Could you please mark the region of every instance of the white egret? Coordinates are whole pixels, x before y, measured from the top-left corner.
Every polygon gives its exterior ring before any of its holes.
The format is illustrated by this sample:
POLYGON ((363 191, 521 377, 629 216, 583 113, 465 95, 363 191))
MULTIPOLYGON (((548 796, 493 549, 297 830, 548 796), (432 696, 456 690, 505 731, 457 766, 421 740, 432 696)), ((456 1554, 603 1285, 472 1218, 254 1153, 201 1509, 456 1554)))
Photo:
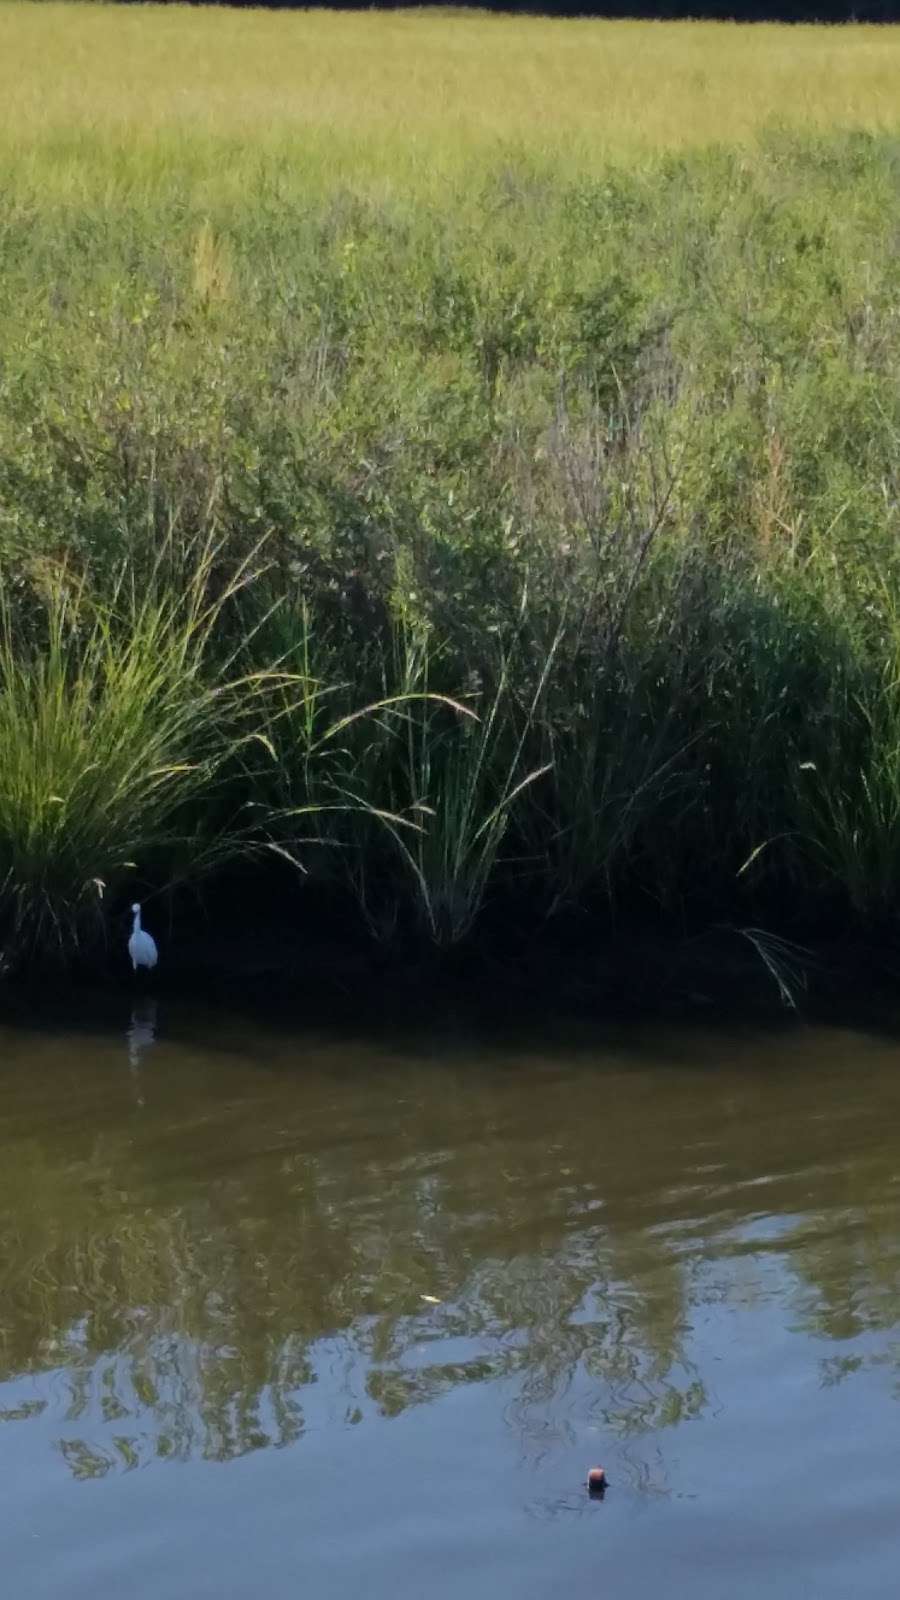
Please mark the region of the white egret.
POLYGON ((128 951, 135 973, 140 966, 150 969, 156 966, 158 959, 157 947, 153 938, 141 925, 141 908, 139 903, 133 903, 132 910, 134 918, 132 932, 128 942, 128 951))

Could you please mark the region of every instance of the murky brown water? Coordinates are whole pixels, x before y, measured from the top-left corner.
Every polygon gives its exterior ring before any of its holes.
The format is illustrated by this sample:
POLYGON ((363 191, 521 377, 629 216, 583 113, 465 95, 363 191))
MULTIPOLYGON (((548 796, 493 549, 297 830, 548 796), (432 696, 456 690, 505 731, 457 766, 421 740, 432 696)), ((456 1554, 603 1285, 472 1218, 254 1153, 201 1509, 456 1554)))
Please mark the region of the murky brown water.
POLYGON ((848 1034, 637 1033, 502 1046, 462 1037, 390 1043, 307 1036, 145 1006, 80 1033, 0 1026, 0 1532, 8 1600, 217 1600, 380 1597, 552 1600, 564 1593, 706 1598, 884 1596, 895 1592, 900 1546, 900 1046, 848 1034), (602 1504, 586 1499, 583 1474, 596 1461, 606 1465, 613 1487, 602 1504))

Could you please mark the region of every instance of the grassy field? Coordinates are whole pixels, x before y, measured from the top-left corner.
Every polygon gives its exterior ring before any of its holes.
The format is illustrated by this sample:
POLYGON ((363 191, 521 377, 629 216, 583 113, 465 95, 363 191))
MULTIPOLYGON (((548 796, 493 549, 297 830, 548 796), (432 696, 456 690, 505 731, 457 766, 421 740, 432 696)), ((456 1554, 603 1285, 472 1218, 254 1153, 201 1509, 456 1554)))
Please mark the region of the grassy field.
POLYGON ((692 927, 718 917, 793 932, 835 921, 890 926, 900 890, 900 409, 899 36, 888 30, 622 24, 422 15, 276 14, 154 7, 1 4, 0 12, 0 911, 7 962, 93 945, 132 896, 167 892, 252 857, 310 877, 376 937, 455 945, 482 928, 549 926, 570 910, 692 927))
POLYGON ((516 156, 570 177, 599 173, 611 159, 633 163, 666 151, 745 143, 775 127, 815 135, 850 129, 884 134, 897 128, 900 36, 888 28, 738 27, 729 24, 608 22, 430 13, 268 13, 148 5, 120 10, 108 5, 0 4, 0 130, 5 158, 47 190, 154 189, 174 175, 205 189, 204 199, 239 196, 262 166, 275 162, 282 181, 320 192, 344 181, 386 192, 414 190, 442 199, 446 181, 516 156))

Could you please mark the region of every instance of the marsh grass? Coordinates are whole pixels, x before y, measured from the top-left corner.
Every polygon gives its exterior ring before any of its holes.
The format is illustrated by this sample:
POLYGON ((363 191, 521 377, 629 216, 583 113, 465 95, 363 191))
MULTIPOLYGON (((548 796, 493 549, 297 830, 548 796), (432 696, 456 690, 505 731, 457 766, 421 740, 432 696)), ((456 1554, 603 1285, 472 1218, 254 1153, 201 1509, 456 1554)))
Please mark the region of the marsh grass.
POLYGON ((207 542, 182 571, 183 589, 137 590, 127 572, 119 573, 108 596, 100 599, 65 565, 50 578, 29 644, 22 646, 20 620, 7 596, 0 611, 0 911, 8 953, 14 958, 70 955, 103 935, 106 906, 127 882, 164 888, 179 879, 202 876, 234 858, 247 844, 246 826, 233 821, 205 827, 199 799, 213 822, 217 784, 224 767, 257 738, 267 673, 239 673, 234 655, 210 659, 224 610, 254 574, 249 560, 210 595, 217 548, 207 542))
POLYGON ((900 688, 897 677, 897 660, 893 657, 868 684, 844 687, 843 703, 836 698, 828 742, 823 741, 817 759, 800 763, 795 776, 799 830, 816 862, 847 896, 857 919, 883 929, 894 918, 900 884, 900 688))
POLYGON ((305 189, 329 190, 362 179, 383 192, 400 182, 426 193, 486 154, 496 161, 528 155, 537 181, 552 181, 552 164, 590 173, 613 157, 636 161, 655 151, 750 141, 773 124, 814 135, 848 127, 878 132, 898 127, 896 84, 900 44, 890 29, 540 19, 431 11, 378 14, 215 9, 201 7, 26 4, 6 2, 0 9, 0 137, 25 165, 51 155, 55 177, 74 193, 104 182, 157 186, 176 162, 192 181, 233 197, 287 156, 305 189))
POLYGON ((390 730, 395 748, 377 753, 380 761, 387 754, 393 792, 401 799, 403 813, 418 823, 412 835, 391 825, 389 834, 420 924, 438 946, 457 945, 471 930, 484 905, 515 810, 535 784, 550 770, 547 763, 529 769, 527 753, 553 668, 558 639, 546 654, 524 707, 516 706, 512 684, 520 669, 518 639, 492 665, 491 679, 470 688, 467 703, 430 693, 430 641, 426 635, 405 641, 403 719, 390 730))
POLYGON ((896 618, 900 596, 896 73, 889 31, 566 22, 439 15, 376 16, 8 4, 0 6, 0 912, 12 954, 89 947, 126 890, 157 891, 262 851, 293 876, 352 894, 369 929, 450 946, 472 936, 486 909, 652 916, 678 928, 713 919, 753 930, 827 916, 891 925, 900 886, 900 708, 896 618))

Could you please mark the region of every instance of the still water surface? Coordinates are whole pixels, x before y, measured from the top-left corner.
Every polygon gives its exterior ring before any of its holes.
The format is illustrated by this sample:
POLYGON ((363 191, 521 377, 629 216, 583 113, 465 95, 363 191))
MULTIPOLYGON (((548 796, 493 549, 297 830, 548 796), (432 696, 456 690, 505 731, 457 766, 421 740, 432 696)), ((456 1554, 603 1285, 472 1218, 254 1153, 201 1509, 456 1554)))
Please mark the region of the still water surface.
POLYGON ((455 1035, 360 1042, 144 1005, 88 1029, 27 1029, 0 1022, 0 1535, 8 1600, 251 1600, 252 1596, 550 1600, 567 1593, 704 1600, 892 1595, 900 1565, 900 1045, 848 1033, 652 1031, 500 1042, 455 1035), (587 1500, 582 1479, 591 1463, 604 1464, 613 1486, 602 1503, 587 1500))

